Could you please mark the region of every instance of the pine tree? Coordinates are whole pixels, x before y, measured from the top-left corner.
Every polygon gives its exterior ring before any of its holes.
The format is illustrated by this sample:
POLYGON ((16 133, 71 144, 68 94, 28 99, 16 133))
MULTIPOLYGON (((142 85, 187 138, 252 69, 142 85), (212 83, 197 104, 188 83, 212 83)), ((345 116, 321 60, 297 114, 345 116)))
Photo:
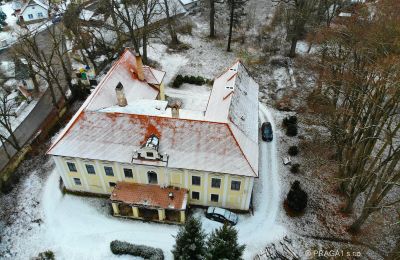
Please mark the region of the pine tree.
POLYGON ((4 26, 8 25, 7 24, 5 20, 6 20, 7 16, 1 9, 0 11, 0 33, 3 30, 4 26))
POLYGON ((200 220, 190 217, 192 218, 188 218, 184 226, 181 227, 176 237, 176 243, 173 248, 172 252, 174 256, 174 259, 185 260, 191 260, 204 259, 206 254, 205 239, 206 235, 202 227, 200 220))
POLYGON ((213 260, 222 259, 235 260, 242 259, 242 255, 246 245, 239 245, 237 240, 238 236, 237 230, 233 227, 225 223, 222 227, 212 232, 209 239, 207 243, 207 260, 213 260))

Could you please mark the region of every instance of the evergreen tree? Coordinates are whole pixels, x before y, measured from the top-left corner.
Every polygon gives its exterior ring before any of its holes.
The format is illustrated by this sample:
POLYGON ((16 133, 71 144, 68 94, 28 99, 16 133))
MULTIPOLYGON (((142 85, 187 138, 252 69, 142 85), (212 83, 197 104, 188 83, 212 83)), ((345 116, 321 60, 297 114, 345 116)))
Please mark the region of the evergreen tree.
POLYGON ((237 230, 234 227, 227 224, 224 224, 222 227, 212 232, 209 239, 207 243, 207 260, 213 260, 222 259, 235 260, 242 259, 242 255, 246 245, 239 245, 237 240, 238 236, 237 230))
POLYGON ((3 30, 4 26, 8 25, 7 24, 5 20, 6 20, 7 16, 1 9, 0 11, 0 33, 3 30))
POLYGON ((174 256, 174 259, 185 260, 191 260, 204 259, 206 254, 205 239, 206 235, 202 228, 201 222, 196 218, 188 218, 184 226, 181 227, 176 237, 176 243, 173 248, 172 252, 174 256))

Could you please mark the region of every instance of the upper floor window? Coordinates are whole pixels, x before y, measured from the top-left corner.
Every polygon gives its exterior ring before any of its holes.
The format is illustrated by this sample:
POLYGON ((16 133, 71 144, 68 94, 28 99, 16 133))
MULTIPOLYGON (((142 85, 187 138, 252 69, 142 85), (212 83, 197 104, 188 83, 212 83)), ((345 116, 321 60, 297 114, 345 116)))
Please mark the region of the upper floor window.
POLYGON ((127 178, 133 178, 133 173, 132 169, 126 168, 123 169, 123 171, 126 179, 127 178))
POLYGON ((221 183, 221 179, 217 178, 212 178, 211 181, 211 187, 216 188, 220 188, 221 183))
POLYGON ((241 182, 239 181, 232 181, 231 184, 231 190, 240 190, 241 182))
POLYGON ((112 167, 108 166, 104 166, 104 169, 107 176, 114 176, 113 169, 112 167))
POLYGON ((31 19, 33 19, 33 14, 28 14, 28 18, 31 19))
POLYGON ((69 171, 73 172, 77 172, 77 170, 75 164, 76 163, 68 162, 67 161, 67 165, 69 169, 69 171))
POLYGON ((198 176, 192 176, 192 185, 197 185, 198 187, 201 183, 201 178, 198 176))
POLYGON ((148 183, 151 184, 158 184, 157 175, 158 174, 153 171, 150 171, 147 173, 148 177, 148 183))
POLYGON ((154 156, 153 152, 146 152, 146 156, 149 157, 153 157, 154 156))
POLYGON ((39 12, 38 15, 39 18, 42 18, 43 17, 43 13, 41 12, 39 12))
POLYGON ((85 166, 88 174, 95 174, 95 170, 93 165, 86 164, 85 166))

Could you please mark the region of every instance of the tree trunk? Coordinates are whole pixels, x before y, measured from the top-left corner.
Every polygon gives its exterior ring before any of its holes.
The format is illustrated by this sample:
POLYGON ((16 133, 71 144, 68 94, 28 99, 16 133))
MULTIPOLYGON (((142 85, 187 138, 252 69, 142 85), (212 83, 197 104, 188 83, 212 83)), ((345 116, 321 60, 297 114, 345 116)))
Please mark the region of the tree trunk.
POLYGON ((210 22, 210 37, 213 38, 215 37, 215 0, 210 0, 210 18, 209 16, 210 22))
POLYGON ((367 210, 363 210, 363 211, 359 217, 355 220, 349 228, 349 231, 355 233, 356 233, 360 230, 362 225, 363 225, 370 215, 371 213, 371 211, 367 210))
POLYGON ((174 26, 173 22, 173 18, 170 17, 169 10, 168 0, 164 0, 165 10, 167 18, 168 25, 168 29, 170 34, 171 39, 171 43, 172 45, 176 45, 180 43, 179 42, 174 26))
POLYGON ((289 55, 290 58, 294 58, 296 55, 296 50, 297 42, 298 40, 296 36, 293 36, 291 42, 291 47, 289 55))
POLYGON ((228 42, 227 51, 230 52, 231 50, 231 44, 232 32, 233 26, 234 10, 234 6, 235 0, 230 0, 231 2, 230 19, 229 31, 228 42))
POLYGON ((345 213, 350 213, 352 212, 354 203, 356 199, 356 196, 350 195, 349 194, 348 200, 347 200, 345 208, 344 207, 342 211, 345 213))
POLYGON ((12 158, 11 157, 6 147, 2 137, 0 137, 0 139, 3 149, 4 150, 6 154, 8 159, 12 158))

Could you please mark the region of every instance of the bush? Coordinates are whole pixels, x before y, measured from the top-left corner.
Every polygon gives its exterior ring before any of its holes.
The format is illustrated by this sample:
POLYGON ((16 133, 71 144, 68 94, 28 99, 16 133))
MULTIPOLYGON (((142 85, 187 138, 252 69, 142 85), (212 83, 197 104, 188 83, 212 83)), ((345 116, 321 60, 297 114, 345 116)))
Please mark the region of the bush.
POLYGON ((47 251, 39 253, 37 257, 32 259, 36 260, 54 260, 55 258, 55 256, 53 252, 49 250, 47 250, 47 251))
POLYGON ((296 212, 301 212, 305 209, 307 205, 308 197, 307 193, 301 189, 299 181, 295 181, 292 185, 290 190, 287 196, 287 204, 290 209, 296 212))
POLYGON ((286 134, 287 136, 291 136, 292 137, 297 135, 298 133, 298 131, 297 124, 289 124, 286 129, 286 134))
POLYGON ((160 249, 142 245, 135 245, 130 243, 117 240, 115 240, 110 243, 110 248, 113 254, 120 255, 126 254, 129 255, 141 257, 145 259, 156 260, 162 260, 164 259, 164 255, 162 250, 160 249))
POLYGON ((173 87, 175 88, 179 88, 183 83, 187 83, 197 85, 202 85, 208 82, 208 80, 200 76, 189 76, 187 75, 183 76, 179 74, 175 79, 173 83, 173 87))
POLYGON ((292 124, 297 125, 297 116, 291 116, 289 117, 285 117, 283 120, 283 126, 286 127, 287 127, 292 124))
POLYGON ((291 173, 295 173, 293 174, 299 173, 300 169, 300 164, 293 164, 290 169, 291 173))
POLYGON ((295 156, 297 155, 299 151, 297 146, 290 146, 288 150, 288 154, 291 156, 295 156))

